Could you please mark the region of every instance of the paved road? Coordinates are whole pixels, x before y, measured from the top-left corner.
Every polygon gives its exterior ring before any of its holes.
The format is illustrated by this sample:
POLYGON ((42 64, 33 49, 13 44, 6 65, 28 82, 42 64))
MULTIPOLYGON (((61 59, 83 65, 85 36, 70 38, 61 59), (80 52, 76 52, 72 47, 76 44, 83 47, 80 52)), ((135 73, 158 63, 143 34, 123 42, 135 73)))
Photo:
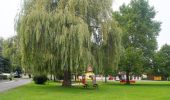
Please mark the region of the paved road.
POLYGON ((4 81, 0 82, 0 92, 7 91, 7 90, 21 86, 31 82, 31 79, 15 79, 17 80, 9 81, 4 81))

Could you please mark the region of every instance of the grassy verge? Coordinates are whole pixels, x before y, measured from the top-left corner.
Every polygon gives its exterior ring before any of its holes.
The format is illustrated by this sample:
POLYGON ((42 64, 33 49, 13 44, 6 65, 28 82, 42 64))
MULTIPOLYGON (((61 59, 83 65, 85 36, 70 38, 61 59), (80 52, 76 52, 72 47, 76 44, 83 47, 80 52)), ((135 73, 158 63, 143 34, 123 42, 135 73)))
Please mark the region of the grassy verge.
POLYGON ((0 94, 0 100, 169 100, 170 98, 170 82, 139 82, 135 84, 131 85, 122 85, 116 82, 104 84, 105 83, 101 83, 100 82, 98 90, 92 87, 87 88, 89 89, 85 89, 81 86, 76 86, 67 88, 65 87, 61 87, 61 85, 56 83, 52 83, 51 81, 51 83, 44 85, 36 85, 33 83, 23 86, 17 88, 1 93, 0 94))

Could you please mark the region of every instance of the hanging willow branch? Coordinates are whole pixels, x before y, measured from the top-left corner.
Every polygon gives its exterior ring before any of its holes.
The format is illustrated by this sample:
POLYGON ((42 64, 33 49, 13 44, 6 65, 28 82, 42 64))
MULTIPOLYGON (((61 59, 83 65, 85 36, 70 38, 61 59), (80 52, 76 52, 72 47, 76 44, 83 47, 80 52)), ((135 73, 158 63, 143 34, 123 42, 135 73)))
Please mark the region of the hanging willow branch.
MULTIPOLYGON (((96 27, 90 27, 93 26, 101 27, 101 36, 103 36, 103 45, 105 45, 111 41, 115 43, 109 44, 113 46, 109 53, 113 55, 117 55, 117 45, 120 45, 115 41, 120 41, 115 34, 110 34, 118 31, 112 32, 110 25, 109 20, 113 19, 111 17, 112 12, 111 8, 112 4, 112 0, 57 0, 57 2, 53 2, 50 0, 23 0, 23 4, 22 9, 18 16, 18 19, 16 23, 16 28, 18 36, 20 43, 22 58, 22 65, 30 68, 35 73, 48 73, 52 70, 54 74, 60 73, 64 70, 69 70, 74 71, 81 67, 84 70, 88 64, 94 64, 99 61, 101 66, 103 61, 104 60, 99 60, 95 59, 95 55, 92 51, 92 39, 91 37, 96 27), (114 38, 109 39, 110 36, 114 38)), ((100 53, 96 54, 100 57, 104 56, 100 53)), ((93 66, 97 68, 99 67, 93 66)))

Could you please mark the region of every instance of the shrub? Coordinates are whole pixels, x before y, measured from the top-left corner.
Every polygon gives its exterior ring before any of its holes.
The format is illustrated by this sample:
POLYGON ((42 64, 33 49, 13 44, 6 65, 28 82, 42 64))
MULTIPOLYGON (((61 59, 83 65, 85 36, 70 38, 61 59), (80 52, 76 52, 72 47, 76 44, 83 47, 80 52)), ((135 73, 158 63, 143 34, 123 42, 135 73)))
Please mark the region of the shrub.
POLYGON ((37 84, 45 84, 45 83, 48 79, 46 75, 35 75, 33 78, 33 79, 36 85, 37 84))

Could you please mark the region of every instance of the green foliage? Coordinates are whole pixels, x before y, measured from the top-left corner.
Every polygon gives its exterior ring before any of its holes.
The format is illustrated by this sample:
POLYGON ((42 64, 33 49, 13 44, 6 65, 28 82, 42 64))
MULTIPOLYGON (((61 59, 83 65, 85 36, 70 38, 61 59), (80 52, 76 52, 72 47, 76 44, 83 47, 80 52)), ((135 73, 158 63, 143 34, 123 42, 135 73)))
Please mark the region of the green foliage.
POLYGON ((119 28, 117 23, 115 23, 117 22, 113 20, 111 23, 110 27, 111 25, 111 27, 108 34, 106 43, 102 45, 102 55, 101 59, 102 57, 103 74, 107 75, 109 74, 113 74, 114 70, 117 70, 118 66, 118 64, 120 57, 121 52, 122 54, 121 38, 121 29, 119 28))
POLYGON ((11 63, 9 59, 9 58, 3 56, 3 51, 4 47, 3 49, 4 45, 4 41, 3 38, 0 38, 0 73, 3 72, 7 73, 8 72, 9 73, 11 69, 11 63))
POLYGON ((146 71, 152 66, 154 53, 157 48, 157 44, 156 37, 157 37, 160 30, 160 22, 154 20, 156 13, 156 12, 154 9, 154 7, 151 7, 148 2, 148 0, 133 0, 127 5, 123 4, 120 8, 120 11, 118 11, 113 14, 115 18, 119 23, 123 33, 122 36, 122 43, 125 50, 130 47, 134 47, 133 48, 142 50, 142 51, 144 58, 144 65, 143 67, 145 70, 146 71))
POLYGON ((0 74, 1 72, 5 73, 9 73, 11 70, 11 65, 10 60, 5 58, 1 56, 0 57, 0 74))
POLYGON ((45 0, 40 1, 40 0, 33 0, 29 2, 25 1, 25 5, 23 7, 23 11, 28 10, 30 11, 27 13, 23 13, 21 12, 20 18, 17 23, 18 35, 20 38, 21 43, 22 59, 22 64, 25 66, 31 66, 31 67, 35 72, 36 74, 36 71, 46 73, 46 71, 51 69, 57 72, 64 69, 68 69, 69 66, 72 71, 74 67, 74 66, 78 64, 79 60, 82 56, 83 49, 84 50, 86 50, 83 45, 86 42, 87 47, 90 35, 88 31, 88 27, 83 20, 83 19, 75 15, 75 10, 71 7, 74 6, 72 7, 76 6, 70 1, 71 2, 65 1, 69 3, 67 4, 69 5, 64 5, 63 1, 58 2, 58 3, 57 7, 53 10, 47 7, 52 6, 51 2, 49 2, 45 0), (30 8, 27 8, 27 4, 29 6, 30 4, 30 8))
POLYGON ((9 63, 11 64, 12 68, 13 69, 14 69, 22 64, 20 64, 21 62, 20 51, 19 50, 18 41, 17 37, 13 37, 11 38, 10 38, 6 40, 3 41, 3 47, 2 54, 4 58, 9 59, 9 63))
POLYGON ((169 73, 170 69, 170 45, 164 44, 166 45, 163 45, 159 51, 155 54, 154 58, 153 73, 153 74, 158 75, 162 75, 164 79, 165 78, 168 78, 170 75, 170 71, 169 73))
POLYGON ((33 78, 34 82, 37 84, 45 84, 45 83, 48 79, 46 75, 35 75, 33 78))
POLYGON ((121 57, 120 63, 121 62, 119 66, 120 66, 119 69, 121 71, 127 72, 127 71, 132 75, 139 75, 143 73, 141 73, 143 69, 142 66, 143 68, 143 53, 141 49, 137 49, 133 47, 128 47, 130 48, 125 49, 125 51, 124 51, 122 56, 121 57))
POLYGON ((115 67, 118 61, 116 58, 118 58, 119 52, 120 40, 120 33, 117 27, 117 23, 109 17, 112 15, 112 0, 66 0, 58 0, 53 2, 53 0, 23 0, 23 4, 22 9, 17 18, 16 25, 16 29, 20 44, 21 58, 22 64, 25 68, 30 70, 34 73, 46 74, 50 73, 54 75, 60 75, 66 72, 70 72, 81 73, 85 71, 86 67, 91 63, 95 69, 95 72, 102 72, 104 66, 115 67), (99 35, 102 43, 98 48, 98 43, 97 38, 92 38, 93 34, 95 36, 99 35), (108 66, 103 64, 105 58, 101 56, 109 56, 108 66), (94 51, 99 51, 96 55, 94 51), (111 50, 108 53, 107 50, 111 50), (96 48, 93 47, 93 43, 94 45, 96 48))

